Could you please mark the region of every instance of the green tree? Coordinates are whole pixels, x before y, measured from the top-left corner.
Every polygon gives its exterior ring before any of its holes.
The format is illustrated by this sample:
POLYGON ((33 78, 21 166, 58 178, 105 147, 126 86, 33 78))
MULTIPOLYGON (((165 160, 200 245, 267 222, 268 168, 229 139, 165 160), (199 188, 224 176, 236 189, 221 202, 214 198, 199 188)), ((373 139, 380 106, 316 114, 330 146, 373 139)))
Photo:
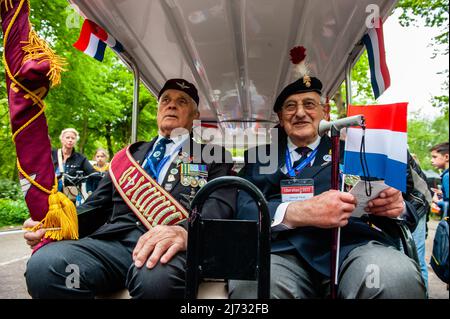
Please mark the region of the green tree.
POLYGON ((428 120, 417 117, 414 118, 408 122, 408 144, 410 148, 410 152, 416 154, 419 159, 421 167, 424 169, 434 169, 431 164, 431 159, 429 150, 432 146, 444 141, 448 141, 449 123, 448 113, 446 113, 433 120, 428 120))
MULTIPOLYGON (((397 7, 403 11, 399 19, 400 24, 404 26, 415 25, 413 26, 424 25, 430 27, 437 27, 439 30, 439 34, 434 37, 433 41, 430 45, 434 47, 434 55, 431 57, 434 58, 438 55, 448 56, 449 52, 449 0, 400 0, 397 7)), ((440 109, 443 114, 448 116, 448 112, 449 98, 448 94, 432 97, 432 105, 440 109)), ((442 85, 442 88, 446 93, 449 89, 449 84, 448 79, 449 73, 449 69, 444 69, 439 73, 445 75, 447 79, 442 85)))
MULTIPOLYGON (((408 121, 408 142, 411 152, 417 155, 424 169, 432 169, 430 162, 429 149, 431 146, 444 141, 448 141, 449 99, 448 93, 442 95, 432 97, 431 104, 441 110, 441 115, 435 119, 424 119, 417 115, 408 121)), ((400 0, 397 7, 402 12, 398 22, 403 26, 418 25, 424 25, 430 27, 437 27, 440 31, 431 44, 435 48, 434 53, 430 58, 434 58, 438 55, 448 55, 448 32, 449 28, 448 11, 448 0, 400 0)), ((352 98, 353 104, 376 104, 372 91, 370 80, 370 74, 367 54, 365 51, 356 63, 352 70, 352 98)), ((345 116, 345 84, 343 84, 333 100, 335 107, 334 112, 335 116, 340 117, 345 116)), ((449 85, 448 78, 448 68, 439 73, 446 75, 446 79, 442 84, 442 88, 448 92, 449 85)))
MULTIPOLYGON (((82 20, 75 11, 71 8, 66 0, 30 0, 30 19, 37 33, 48 41, 57 54, 65 58, 67 63, 63 72, 61 85, 51 89, 45 100, 47 106, 46 113, 51 140, 54 147, 60 147, 59 136, 62 129, 68 127, 75 127, 80 133, 80 140, 77 146, 77 150, 85 154, 88 158, 92 158, 95 149, 99 147, 107 148, 111 156, 130 142, 131 130, 131 118, 133 95, 133 77, 131 73, 111 49, 107 48, 103 62, 99 62, 77 50, 72 46, 79 36, 82 20)), ((14 147, 11 137, 5 82, 0 81, 0 141, 2 145, 0 152, 0 178, 17 179, 14 147)), ((140 92, 139 108, 140 112, 138 139, 147 140, 156 134, 156 100, 142 84, 140 92)), ((0 76, 4 78, 4 70, 0 67, 0 76)), ((4 46, 0 46, 1 54, 4 46)))

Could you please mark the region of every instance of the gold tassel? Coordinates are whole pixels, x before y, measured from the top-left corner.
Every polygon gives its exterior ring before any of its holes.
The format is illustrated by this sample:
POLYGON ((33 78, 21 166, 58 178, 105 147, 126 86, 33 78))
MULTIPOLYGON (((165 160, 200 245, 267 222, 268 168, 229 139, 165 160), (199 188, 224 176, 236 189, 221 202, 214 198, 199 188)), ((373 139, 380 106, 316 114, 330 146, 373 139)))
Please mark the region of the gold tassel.
POLYGON ((49 210, 44 219, 30 231, 36 231, 42 228, 49 228, 53 230, 47 230, 43 238, 48 238, 56 240, 79 239, 78 228, 78 222, 76 210, 74 203, 61 192, 57 192, 49 195, 49 210))
POLYGON ((22 48, 26 54, 23 60, 23 62, 30 60, 40 60, 39 64, 40 63, 46 61, 50 61, 50 69, 47 75, 49 78, 52 87, 60 84, 61 80, 61 72, 66 70, 62 67, 67 64, 64 58, 59 57, 49 46, 46 41, 40 38, 34 30, 30 28, 29 39, 22 48))

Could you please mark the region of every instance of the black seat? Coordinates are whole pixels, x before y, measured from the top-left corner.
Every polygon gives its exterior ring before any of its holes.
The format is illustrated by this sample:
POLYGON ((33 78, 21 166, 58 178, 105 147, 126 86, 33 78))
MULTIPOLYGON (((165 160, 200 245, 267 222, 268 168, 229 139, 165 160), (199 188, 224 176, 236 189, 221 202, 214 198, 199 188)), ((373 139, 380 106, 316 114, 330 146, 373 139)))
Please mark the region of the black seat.
POLYGON ((198 191, 191 204, 192 208, 188 225, 188 240, 186 286, 185 294, 188 299, 196 298, 199 284, 202 279, 215 279, 258 280, 258 298, 268 299, 270 295, 270 216, 266 201, 262 193, 251 183, 240 177, 226 177, 218 178, 211 181, 198 191), (223 187, 233 187, 247 192, 257 202, 259 209, 259 221, 241 220, 228 220, 206 219, 202 218, 201 213, 203 204, 214 191, 223 187))
POLYGON ((407 225, 406 221, 398 219, 393 219, 379 216, 369 215, 369 222, 381 229, 392 238, 396 245, 398 249, 403 251, 406 255, 415 261, 420 265, 416 245, 414 239, 410 230, 407 225))

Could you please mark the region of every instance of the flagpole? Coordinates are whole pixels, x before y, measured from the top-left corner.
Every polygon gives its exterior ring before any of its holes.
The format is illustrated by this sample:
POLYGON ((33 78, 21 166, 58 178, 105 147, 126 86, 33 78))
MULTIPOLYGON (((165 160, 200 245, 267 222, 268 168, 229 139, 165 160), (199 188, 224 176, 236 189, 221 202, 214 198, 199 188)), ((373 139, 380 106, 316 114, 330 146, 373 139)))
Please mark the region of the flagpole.
MULTIPOLYGON (((339 248, 340 228, 333 228, 332 231, 331 245, 330 278, 330 287, 331 299, 336 299, 337 295, 338 277, 339 255, 339 248)), ((332 168, 331 185, 331 189, 339 190, 339 159, 340 155, 339 151, 340 137, 340 132, 335 126, 331 126, 332 152, 332 168)))

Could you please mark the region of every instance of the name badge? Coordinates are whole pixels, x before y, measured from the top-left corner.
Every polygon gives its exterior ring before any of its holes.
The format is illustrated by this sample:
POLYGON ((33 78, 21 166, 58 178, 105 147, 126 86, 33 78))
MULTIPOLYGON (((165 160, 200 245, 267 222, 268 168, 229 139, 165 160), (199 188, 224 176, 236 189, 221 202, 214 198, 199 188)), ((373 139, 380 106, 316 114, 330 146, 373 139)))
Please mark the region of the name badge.
POLYGON ((282 202, 301 201, 309 199, 314 196, 314 179, 303 179, 293 178, 291 179, 286 179, 281 181, 280 183, 282 202))

